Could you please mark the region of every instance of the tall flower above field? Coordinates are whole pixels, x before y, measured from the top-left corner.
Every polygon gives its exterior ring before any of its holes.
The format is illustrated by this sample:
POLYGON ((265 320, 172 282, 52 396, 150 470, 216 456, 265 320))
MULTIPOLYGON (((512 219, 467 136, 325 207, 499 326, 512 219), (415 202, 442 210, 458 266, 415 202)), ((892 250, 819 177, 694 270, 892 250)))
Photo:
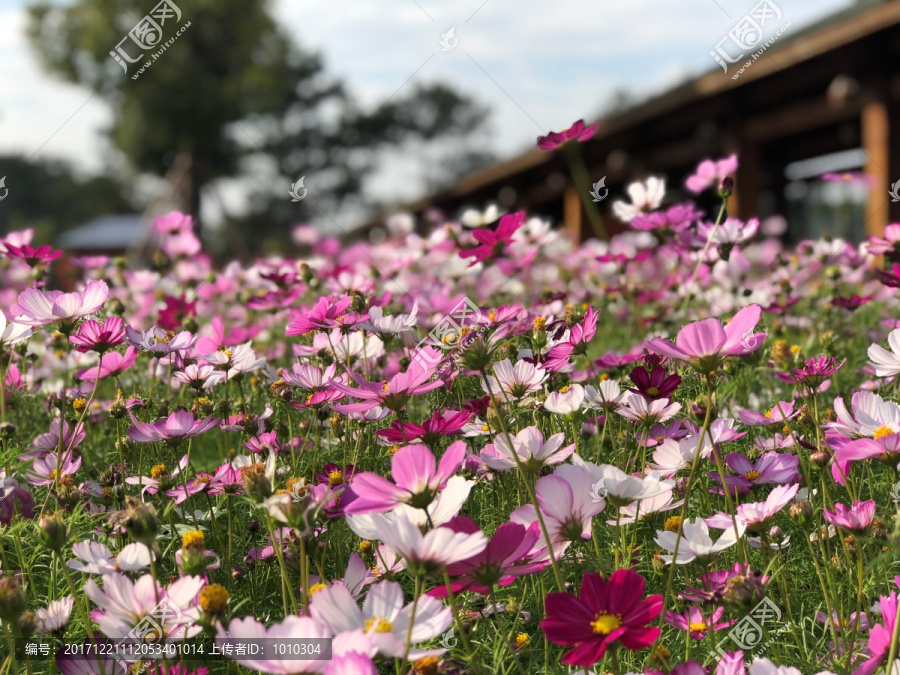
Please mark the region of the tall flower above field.
POLYGON ((434 373, 434 365, 440 360, 438 350, 431 347, 423 347, 421 358, 414 358, 406 372, 394 375, 390 381, 382 384, 369 382, 352 371, 351 376, 359 386, 355 388, 337 381, 332 382, 333 388, 348 395, 361 400, 356 403, 334 405, 335 409, 343 413, 365 412, 380 405, 396 412, 404 409, 411 396, 427 393, 445 384, 440 380, 428 381, 434 373))
POLYGON ((551 132, 547 135, 538 137, 537 144, 538 148, 545 150, 554 150, 569 141, 583 142, 592 138, 599 127, 599 123, 586 127, 583 119, 579 119, 569 128, 560 132, 551 132))
POLYGON ((737 356, 756 351, 763 343, 768 334, 752 332, 759 321, 762 309, 757 305, 751 305, 738 311, 725 327, 716 319, 711 318, 685 325, 679 332, 674 344, 668 340, 657 338, 649 339, 644 346, 652 352, 666 357, 687 362, 701 373, 706 374, 717 371, 726 356, 737 356))
POLYGON ((717 161, 709 160, 705 160, 699 164, 694 174, 689 177, 685 184, 688 190, 696 194, 698 194, 707 188, 713 185, 719 185, 728 176, 736 171, 738 167, 738 162, 737 155, 733 154, 728 157, 717 161))
POLYGON ((91 280, 87 284, 83 292, 63 293, 59 291, 45 291, 29 288, 19 294, 16 307, 17 322, 37 327, 55 323, 62 325, 70 325, 77 319, 98 311, 107 299, 109 294, 109 289, 105 281, 91 280))

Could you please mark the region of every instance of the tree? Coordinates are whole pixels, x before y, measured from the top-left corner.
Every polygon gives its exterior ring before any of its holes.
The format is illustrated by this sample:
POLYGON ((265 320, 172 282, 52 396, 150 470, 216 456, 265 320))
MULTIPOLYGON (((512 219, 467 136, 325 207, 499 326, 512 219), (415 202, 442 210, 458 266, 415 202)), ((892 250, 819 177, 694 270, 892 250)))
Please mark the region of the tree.
MULTIPOLYGON (((47 70, 92 89, 113 107, 114 121, 109 133, 114 143, 137 170, 164 176, 177 160, 186 167, 179 197, 182 209, 199 217, 204 188, 219 178, 264 174, 269 177, 253 204, 253 213, 275 212, 269 230, 316 215, 350 195, 361 195, 366 169, 372 166, 378 150, 412 140, 461 139, 482 124, 486 113, 467 98, 442 85, 408 87, 373 112, 358 108, 342 83, 325 73, 321 58, 298 47, 271 17, 268 0, 177 0, 181 17, 174 16, 174 3, 149 9, 159 28, 141 32, 149 2, 136 0, 77 0, 60 7, 43 0, 30 10, 29 38, 47 70), (310 173, 316 174, 316 196, 298 210, 280 208, 274 200, 290 205, 286 183, 273 184, 272 175, 293 180, 310 173), (134 25, 136 37, 151 48, 144 50, 131 39, 125 39, 134 25)), ((256 227, 247 245, 255 249, 262 241, 256 227)))

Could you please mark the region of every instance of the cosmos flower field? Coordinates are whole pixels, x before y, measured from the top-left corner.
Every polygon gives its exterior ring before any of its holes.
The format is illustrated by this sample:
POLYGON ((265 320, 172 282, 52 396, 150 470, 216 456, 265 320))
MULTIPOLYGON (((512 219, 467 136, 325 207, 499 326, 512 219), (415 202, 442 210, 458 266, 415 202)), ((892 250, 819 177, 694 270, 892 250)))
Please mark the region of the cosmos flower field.
MULTIPOLYGON (((900 375, 900 267, 889 264, 900 239, 900 224, 859 245, 835 239, 782 244, 783 222, 738 221, 725 213, 738 157, 701 163, 686 188, 716 209, 667 200, 663 178, 632 185, 616 210, 628 224, 625 233, 575 244, 549 223, 520 212, 466 224, 433 213, 424 229, 405 216, 392 217, 381 243, 341 242, 300 226, 293 235, 304 255, 213 266, 187 214, 159 217, 152 269, 130 269, 117 259, 77 258, 73 291, 53 290, 59 250, 32 246, 32 232, 11 232, 2 242, 0 553, 1 673, 172 673, 485 674, 504 673, 851 674, 885 673, 898 657, 900 375)), ((548 149, 590 137, 583 126, 541 140, 548 149)))

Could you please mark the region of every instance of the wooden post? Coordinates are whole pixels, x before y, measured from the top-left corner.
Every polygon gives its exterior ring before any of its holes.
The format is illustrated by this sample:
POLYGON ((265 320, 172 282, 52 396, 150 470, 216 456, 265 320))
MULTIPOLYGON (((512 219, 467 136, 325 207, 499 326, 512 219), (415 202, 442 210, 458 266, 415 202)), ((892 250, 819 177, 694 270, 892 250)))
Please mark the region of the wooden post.
POLYGON ((759 180, 761 169, 761 160, 759 148, 759 144, 751 140, 741 139, 738 148, 738 169, 735 176, 735 191, 726 204, 729 216, 735 217, 745 220, 759 216, 759 180))
POLYGON ((582 209, 581 198, 575 185, 569 185, 565 188, 563 206, 563 216, 565 228, 571 239, 576 245, 581 243, 582 235, 582 209))
POLYGON ((890 133, 888 111, 886 101, 878 99, 865 103, 861 115, 861 134, 862 146, 866 154, 864 171, 874 181, 868 197, 864 214, 865 235, 882 237, 888 221, 890 210, 890 199, 888 193, 891 182, 890 172, 891 161, 889 145, 890 133))

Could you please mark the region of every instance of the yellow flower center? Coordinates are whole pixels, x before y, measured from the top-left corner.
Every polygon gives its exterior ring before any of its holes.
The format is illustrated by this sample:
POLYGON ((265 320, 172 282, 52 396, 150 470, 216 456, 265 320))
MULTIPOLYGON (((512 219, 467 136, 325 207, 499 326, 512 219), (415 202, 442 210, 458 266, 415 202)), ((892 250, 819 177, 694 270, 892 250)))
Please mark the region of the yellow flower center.
POLYGON ((606 373, 602 373, 599 379, 601 382, 609 379, 609 375, 606 373))
POLYGON ((198 476, 193 479, 193 485, 206 484, 210 482, 210 476, 198 476))
POLYGON ((765 413, 765 416, 770 419, 772 418, 772 410, 770 410, 765 413))
POLYGON ((382 388, 382 392, 387 392, 389 387, 389 383, 385 381, 383 384, 382 388))
POLYGON ((168 475, 167 467, 163 464, 159 464, 151 468, 151 478, 157 480, 163 477, 168 475))
POLYGON ((679 528, 681 524, 681 516, 671 516, 665 521, 664 529, 669 532, 673 532, 677 533, 679 528))
POLYGON ((745 476, 746 479, 751 481, 759 479, 761 475, 757 470, 752 469, 746 473, 745 476))
POLYGON ((601 613, 597 615, 595 620, 590 623, 591 627, 594 633, 601 635, 607 635, 617 629, 621 626, 621 617, 618 615, 612 615, 604 613, 601 613))
POLYGON ((689 624, 689 628, 691 632, 705 632, 708 626, 703 622, 698 622, 689 624))
POLYGON ((365 631, 368 632, 372 631, 376 633, 388 633, 393 631, 393 627, 390 621, 377 617, 366 620, 365 625, 365 631))
POLYGON ((533 324, 534 330, 542 330, 546 327, 547 319, 543 317, 535 317, 533 324))
POLYGON ((359 549, 361 553, 368 553, 372 548, 372 542, 368 540, 362 540, 359 545, 359 549))
POLYGON ((886 426, 880 426, 874 433, 874 439, 879 439, 886 436, 894 434, 894 431, 890 427, 886 426))
POLYGON ((205 538, 203 533, 197 529, 184 534, 182 540, 183 548, 203 548, 205 544, 205 538))
POLYGON ((492 310, 489 314, 489 319, 492 323, 495 320, 497 312, 496 310, 492 310))
POLYGON ((58 471, 59 470, 52 470, 49 475, 49 479, 50 478, 55 480, 59 474, 58 471))
POLYGON ((381 575, 382 573, 378 567, 377 565, 376 565, 371 568, 371 572, 376 575, 381 575))
POLYGON ((215 614, 222 612, 227 606, 229 595, 228 591, 222 586, 216 583, 208 585, 200 592, 199 603, 201 607, 205 612, 215 614))
POLYGON ((797 355, 798 354, 800 350, 800 346, 795 344, 790 347, 790 351, 793 355, 797 355))
POLYGON ((395 453, 400 449, 400 445, 393 445, 388 449, 388 453, 389 455, 393 455, 395 453))
POLYGON ((342 474, 340 470, 335 470, 329 473, 329 485, 333 486, 340 485, 344 483, 344 479, 342 474))
POLYGON ((437 675, 440 662, 439 658, 434 656, 428 656, 414 662, 413 667, 413 672, 416 675, 437 675))
POLYGON ((82 412, 86 407, 86 400, 83 398, 77 398, 73 400, 72 404, 74 412, 82 412))
POLYGON ((516 647, 520 649, 526 645, 530 642, 530 638, 526 633, 521 633, 516 636, 516 647))
POLYGON ((114 491, 112 487, 104 487, 102 491, 102 498, 105 499, 111 499, 114 495, 114 491))
POLYGON ((223 353, 228 359, 232 359, 233 353, 230 349, 224 347, 217 350, 223 353))
POLYGON ((559 393, 566 393, 569 389, 568 385, 563 387, 559 390, 559 393))
POLYGON ((309 595, 312 596, 318 592, 327 588, 326 584, 322 583, 317 583, 311 587, 309 591, 309 595))
POLYGON ((648 388, 648 390, 647 390, 650 395, 655 396, 659 394, 659 390, 657 387, 653 386, 648 388))

